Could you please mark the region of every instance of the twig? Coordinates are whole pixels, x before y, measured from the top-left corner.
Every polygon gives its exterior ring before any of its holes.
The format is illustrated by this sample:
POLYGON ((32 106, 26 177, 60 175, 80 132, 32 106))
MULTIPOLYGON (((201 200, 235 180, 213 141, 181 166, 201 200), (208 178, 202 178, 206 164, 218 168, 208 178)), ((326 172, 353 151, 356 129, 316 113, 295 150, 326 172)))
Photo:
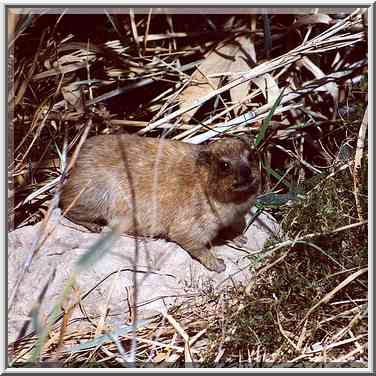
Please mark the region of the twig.
POLYGON ((368 105, 364 114, 362 122, 359 131, 357 145, 354 160, 354 172, 353 176, 354 184, 354 193, 357 211, 359 220, 362 221, 364 220, 363 210, 361 205, 360 196, 360 188, 362 183, 361 178, 361 168, 365 142, 365 138, 368 125, 368 105))
POLYGON ((361 334, 354 338, 352 338, 338 342, 329 344, 330 345, 322 345, 319 349, 315 350, 309 350, 304 354, 306 355, 323 351, 326 351, 333 348, 357 341, 358 339, 366 337, 369 334, 361 334))
POLYGON ((188 335, 176 320, 170 315, 166 313, 163 313, 164 315, 177 332, 181 335, 185 343, 184 351, 185 355, 185 360, 186 364, 187 362, 191 363, 193 361, 190 346, 190 340, 188 335))

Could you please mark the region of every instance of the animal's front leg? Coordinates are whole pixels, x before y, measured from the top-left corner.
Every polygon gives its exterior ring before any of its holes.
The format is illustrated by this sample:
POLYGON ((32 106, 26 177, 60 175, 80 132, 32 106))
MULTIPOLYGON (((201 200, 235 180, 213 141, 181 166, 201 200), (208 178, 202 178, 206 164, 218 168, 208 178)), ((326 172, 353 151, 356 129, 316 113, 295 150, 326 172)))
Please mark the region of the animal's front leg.
POLYGON ((211 249, 208 249, 205 243, 197 240, 175 237, 174 241, 175 241, 181 246, 188 252, 189 252, 192 257, 196 259, 209 270, 214 271, 219 273, 224 271, 227 268, 223 260, 214 256, 211 249))
POLYGON ((248 240, 247 236, 243 234, 243 230, 244 231, 246 227, 246 223, 244 217, 243 217, 238 220, 238 221, 227 227, 223 228, 220 232, 218 236, 218 240, 227 241, 229 240, 233 242, 236 246, 241 247, 247 244, 248 240))

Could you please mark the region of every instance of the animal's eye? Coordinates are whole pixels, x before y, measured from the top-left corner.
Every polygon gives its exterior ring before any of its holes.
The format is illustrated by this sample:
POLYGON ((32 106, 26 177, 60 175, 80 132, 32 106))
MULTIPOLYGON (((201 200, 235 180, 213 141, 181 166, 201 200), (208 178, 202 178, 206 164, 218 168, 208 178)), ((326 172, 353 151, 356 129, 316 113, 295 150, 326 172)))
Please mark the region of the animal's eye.
POLYGON ((227 161, 220 161, 220 166, 221 170, 225 171, 229 171, 231 168, 231 163, 227 161))

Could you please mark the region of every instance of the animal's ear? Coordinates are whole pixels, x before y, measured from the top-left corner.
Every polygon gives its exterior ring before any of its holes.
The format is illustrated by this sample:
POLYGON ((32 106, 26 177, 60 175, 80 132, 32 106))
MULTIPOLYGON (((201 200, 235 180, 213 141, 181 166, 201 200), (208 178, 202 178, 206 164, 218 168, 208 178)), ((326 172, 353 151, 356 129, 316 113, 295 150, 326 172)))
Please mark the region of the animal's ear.
POLYGON ((251 148, 253 144, 253 139, 247 134, 243 134, 236 137, 243 142, 248 148, 251 148))
POLYGON ((197 158, 197 164, 202 165, 209 165, 211 161, 212 157, 212 154, 209 148, 207 147, 203 147, 199 152, 197 158))

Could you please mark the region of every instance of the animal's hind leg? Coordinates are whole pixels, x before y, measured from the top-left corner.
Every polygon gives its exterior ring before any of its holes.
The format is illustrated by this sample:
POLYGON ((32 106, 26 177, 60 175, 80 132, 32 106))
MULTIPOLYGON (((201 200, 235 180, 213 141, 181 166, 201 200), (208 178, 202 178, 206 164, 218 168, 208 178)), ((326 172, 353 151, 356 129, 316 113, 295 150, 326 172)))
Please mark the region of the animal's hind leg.
POLYGON ((130 215, 131 216, 119 215, 121 216, 116 216, 112 218, 109 222, 109 226, 114 229, 115 229, 121 234, 127 233, 128 234, 136 234, 137 232, 137 221, 130 215))

